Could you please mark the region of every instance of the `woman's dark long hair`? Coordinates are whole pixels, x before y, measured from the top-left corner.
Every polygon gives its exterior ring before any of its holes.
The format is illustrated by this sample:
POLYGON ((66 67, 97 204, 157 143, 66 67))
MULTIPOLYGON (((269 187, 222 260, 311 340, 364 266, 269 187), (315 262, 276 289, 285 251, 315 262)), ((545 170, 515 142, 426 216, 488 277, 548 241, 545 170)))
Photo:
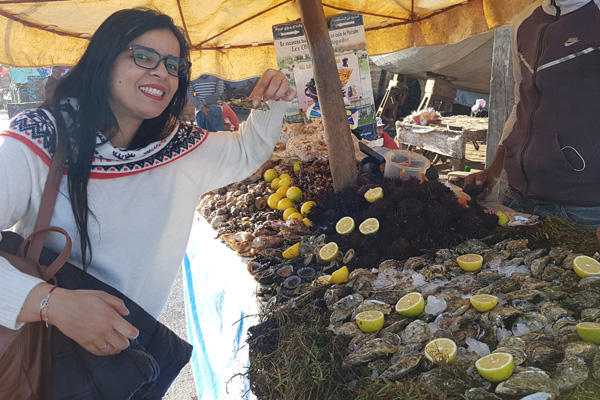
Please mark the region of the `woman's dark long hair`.
MULTIPOLYGON (((189 59, 189 46, 181 30, 175 26, 171 18, 154 10, 143 8, 120 10, 113 14, 102 23, 93 36, 84 54, 69 74, 60 80, 52 98, 47 100, 42 106, 52 112, 56 119, 63 143, 69 143, 68 160, 68 188, 71 205, 80 237, 82 260, 84 268, 91 262, 92 254, 91 242, 88 232, 88 217, 94 213, 89 207, 87 190, 96 143, 96 135, 99 130, 109 139, 118 133, 118 122, 109 105, 110 76, 113 65, 118 55, 136 38, 149 31, 166 29, 172 31, 180 45, 180 58, 189 59), (77 99, 79 103, 79 111, 67 110, 73 122, 67 124, 61 112, 61 100, 69 97, 77 99)), ((186 93, 189 82, 189 75, 179 78, 179 86, 171 101, 162 114, 155 118, 143 122, 130 145, 131 149, 140 148, 165 137, 172 130, 186 103, 186 93)))

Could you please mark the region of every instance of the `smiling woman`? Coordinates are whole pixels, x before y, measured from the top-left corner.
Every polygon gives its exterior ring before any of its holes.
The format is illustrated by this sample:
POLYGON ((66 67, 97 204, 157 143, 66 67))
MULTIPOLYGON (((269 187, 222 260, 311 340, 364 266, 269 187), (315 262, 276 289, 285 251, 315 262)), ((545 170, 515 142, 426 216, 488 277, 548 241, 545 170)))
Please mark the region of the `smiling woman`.
MULTIPOLYGON (((137 303, 154 318, 158 317, 166 301, 185 251, 198 198, 205 192, 245 178, 259 168, 272 152, 277 141, 286 107, 296 94, 280 71, 266 70, 250 97, 256 103, 269 102, 269 111, 254 110, 238 132, 224 132, 214 136, 177 120, 185 104, 189 79, 188 44, 169 16, 147 9, 129 9, 114 13, 98 28, 84 54, 72 71, 58 83, 54 97, 40 108, 17 115, 0 137, 0 229, 9 229, 23 236, 32 232, 51 161, 59 147, 67 150, 66 172, 62 178, 51 224, 64 229, 76 242, 69 261, 122 293, 137 303)), ((132 351, 134 339, 147 334, 131 315, 120 298, 101 291, 67 289, 59 283, 55 291, 53 285, 19 271, 6 259, 0 256, 0 271, 4 284, 0 286, 0 325, 14 330, 26 323, 36 323, 41 317, 77 344, 82 354, 113 355, 132 351)), ((147 390, 150 383, 156 393, 164 394, 174 376, 165 380, 155 374, 141 379, 135 390, 147 390)), ((96 384, 114 389, 131 383, 131 375, 96 384)), ((62 243, 51 235, 44 245, 55 252, 62 247, 62 243)), ((52 399, 66 389, 66 385, 54 384, 52 399)), ((112 398, 128 398, 133 394, 129 392, 108 396, 112 398)), ((5 383, 3 371, 0 367, 0 383, 5 383)))

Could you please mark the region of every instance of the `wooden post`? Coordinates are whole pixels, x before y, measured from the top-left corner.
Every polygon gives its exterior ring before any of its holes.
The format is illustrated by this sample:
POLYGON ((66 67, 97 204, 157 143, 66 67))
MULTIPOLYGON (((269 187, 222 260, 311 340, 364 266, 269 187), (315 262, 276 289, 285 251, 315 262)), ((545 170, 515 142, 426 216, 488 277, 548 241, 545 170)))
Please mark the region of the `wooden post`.
MULTIPOLYGON (((504 126, 512 110, 514 99, 514 82, 511 52, 511 26, 497 28, 494 33, 494 43, 492 64, 490 94, 489 121, 487 140, 486 163, 486 168, 491 164, 495 157, 502 134, 504 126)), ((492 201, 501 201, 508 186, 505 172, 488 198, 492 201)))
POLYGON ((329 161, 335 192, 341 192, 344 188, 357 187, 357 167, 352 139, 342 94, 342 88, 337 68, 321 0, 297 0, 313 64, 314 76, 321 109, 326 141, 328 149, 329 161))

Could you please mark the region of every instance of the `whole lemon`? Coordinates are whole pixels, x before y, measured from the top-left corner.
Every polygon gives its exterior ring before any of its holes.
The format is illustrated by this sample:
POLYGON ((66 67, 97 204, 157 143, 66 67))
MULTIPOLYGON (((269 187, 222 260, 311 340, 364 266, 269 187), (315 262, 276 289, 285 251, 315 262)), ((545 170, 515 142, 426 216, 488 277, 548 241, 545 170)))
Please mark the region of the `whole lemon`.
POLYGON ((285 209, 283 213, 283 219, 287 221, 291 215, 298 212, 295 208, 291 207, 286 209, 285 209))
POLYGON ((283 175, 279 177, 279 186, 277 187, 286 186, 290 186, 291 184, 291 179, 288 174, 288 176, 283 176, 283 175))
POLYGON ((296 173, 300 171, 301 167, 301 161, 296 161, 293 166, 294 173, 295 171, 296 173))
POLYGON ((283 197, 280 195, 276 193, 274 193, 270 195, 267 202, 268 206, 272 209, 278 209, 277 206, 279 202, 283 197))
POLYGON ((302 205, 300 210, 301 214, 305 216, 309 214, 311 208, 317 204, 313 201, 307 201, 302 205))
POLYGON ((508 226, 510 219, 504 212, 500 211, 499 211, 496 213, 499 219, 498 220, 498 225, 504 227, 508 226))
POLYGON ((271 182, 270 184, 271 188, 275 190, 279 188, 280 187, 280 183, 281 179, 279 178, 274 178, 271 182))
POLYGON ((267 183, 271 183, 273 180, 274 179, 278 177, 278 174, 276 170, 273 169, 269 169, 265 171, 263 175, 264 178, 267 183))
POLYGON ((289 186, 280 186, 276 191, 276 193, 280 194, 282 197, 286 197, 287 190, 289 189, 289 186))
POLYGON ((281 198, 278 203, 277 205, 277 209, 281 210, 285 210, 289 208, 293 208, 295 204, 291 199, 287 198, 281 198))
POLYGON ((286 197, 287 197, 291 199, 295 202, 301 202, 302 200, 302 196, 303 194, 301 189, 295 186, 293 186, 288 189, 287 188, 286 197))

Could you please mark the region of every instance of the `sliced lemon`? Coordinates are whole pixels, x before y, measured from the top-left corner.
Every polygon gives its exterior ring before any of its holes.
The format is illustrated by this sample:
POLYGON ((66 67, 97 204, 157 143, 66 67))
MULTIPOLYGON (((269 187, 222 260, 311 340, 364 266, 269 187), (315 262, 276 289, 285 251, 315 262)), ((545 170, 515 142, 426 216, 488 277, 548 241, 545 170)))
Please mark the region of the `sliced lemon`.
POLYGON ((363 332, 368 333, 376 332, 380 330, 383 326, 384 322, 384 315, 381 311, 373 310, 369 310, 361 312, 356 315, 356 322, 358 326, 363 332))
POLYGON ((320 258, 324 261, 330 261, 334 259, 338 256, 339 253, 339 249, 338 245, 334 242, 330 242, 325 245, 320 249, 319 254, 320 258))
POLYGON ((287 197, 291 199, 295 202, 301 202, 303 193, 301 189, 295 186, 292 186, 287 189, 286 196, 287 197))
POLYGON ((573 267, 576 274, 581 277, 600 275, 600 263, 596 260, 588 256, 582 256, 584 255, 576 257, 573 261, 573 267))
POLYGON ((274 178, 270 183, 271 188, 275 190, 279 188, 280 186, 280 178, 274 178))
POLYGON ((587 322, 583 322, 576 325, 577 332, 582 339, 587 342, 595 343, 596 344, 600 344, 600 324, 598 323, 587 322))
POLYGON ((274 179, 278 177, 278 174, 276 170, 272 169, 268 169, 264 172, 263 176, 265 180, 267 183, 271 183, 273 180, 274 179))
POLYGON ((299 242, 286 249, 282 254, 282 256, 286 259, 290 259, 295 258, 299 256, 299 250, 300 242, 299 242))
POLYGON ((348 276, 349 274, 348 269, 345 265, 332 273, 330 277, 330 283, 333 283, 338 284, 347 282, 348 276))
POLYGON ((383 190, 381 187, 377 187, 367 191, 364 195, 365 198, 368 202, 373 203, 379 199, 383 198, 383 190))
POLYGON ((276 191, 276 193, 281 195, 282 197, 286 197, 287 190, 289 189, 289 186, 280 186, 276 191))
POLYGON ((270 195, 267 202, 268 206, 272 209, 277 209, 277 206, 279 202, 282 198, 282 196, 276 193, 274 193, 270 195))
POLYGON ((483 262, 483 256, 476 254, 466 254, 459 256, 456 260, 459 266, 464 270, 470 272, 479 270, 482 266, 483 262))
POLYGON ((285 210, 289 208, 291 208, 295 206, 295 203, 291 199, 284 197, 277 203, 277 209, 281 210, 285 210))
POLYGON ((300 212, 305 216, 309 214, 310 210, 316 203, 313 201, 306 201, 301 207, 300 212))
POLYGON ((498 301, 498 297, 493 295, 485 294, 481 294, 479 295, 475 295, 471 296, 470 301, 473 307, 477 310, 481 312, 485 312, 491 310, 497 305, 498 301))
POLYGON ((431 341, 425 346, 424 351, 425 357, 434 363, 439 364, 444 364, 452 361, 456 357, 457 351, 457 346, 455 342, 450 339, 444 338, 439 338, 431 341))
POLYGON ((504 381, 512 375, 514 367, 513 355, 506 353, 502 353, 492 353, 477 360, 475 366, 482 377, 491 382, 495 383, 504 381))
POLYGON ((288 220, 290 215, 294 213, 298 213, 298 212, 294 207, 290 207, 290 208, 285 209, 283 213, 283 219, 287 221, 288 220))
POLYGON ((406 295, 401 298, 396 304, 396 311, 401 315, 408 317, 416 317, 422 312, 425 307, 425 302, 422 294, 417 292, 413 292, 406 295))
POLYGON ((310 228, 311 226, 312 228, 313 224, 311 220, 305 217, 302 220, 302 221, 306 226, 310 228))
POLYGON ((346 235, 350 233, 354 230, 355 226, 355 222, 353 218, 348 216, 341 218, 336 224, 336 232, 341 235, 346 235))
POLYGON ((375 218, 368 218, 359 225, 359 230, 362 234, 367 235, 374 234, 378 232, 380 227, 379 221, 375 218))

